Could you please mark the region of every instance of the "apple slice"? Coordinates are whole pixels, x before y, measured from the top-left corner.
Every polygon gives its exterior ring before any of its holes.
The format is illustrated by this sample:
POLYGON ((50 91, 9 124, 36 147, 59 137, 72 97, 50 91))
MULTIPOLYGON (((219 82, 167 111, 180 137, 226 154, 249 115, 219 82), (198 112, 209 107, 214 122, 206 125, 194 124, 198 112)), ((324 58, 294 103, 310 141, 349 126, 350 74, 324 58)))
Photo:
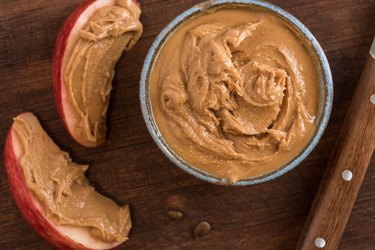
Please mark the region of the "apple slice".
MULTIPOLYGON (((18 207, 27 221, 31 224, 37 233, 39 234, 54 246, 61 249, 111 249, 116 247, 124 242, 112 242, 104 241, 92 235, 89 227, 74 226, 67 224, 58 223, 47 214, 46 209, 34 193, 29 188, 25 176, 24 170, 21 166, 21 161, 26 153, 23 144, 13 122, 13 125, 9 131, 6 139, 4 155, 6 170, 11 191, 18 207)), ((32 131, 38 130, 42 129, 36 117, 30 113, 23 113, 16 118, 23 119, 30 126, 32 131)), ((124 236, 126 241, 131 225, 129 209, 125 206, 126 212, 125 218, 127 225, 124 236)), ((53 142, 48 137, 46 140, 53 142)), ((58 148, 54 143, 52 146, 58 148)))
MULTIPOLYGON (((82 145, 88 147, 95 147, 104 142, 106 127, 105 122, 109 96, 114 67, 123 50, 129 50, 137 41, 140 37, 143 29, 141 23, 139 22, 140 8, 136 0, 86 0, 79 6, 74 11, 66 20, 58 36, 56 43, 52 61, 52 76, 57 108, 65 127, 73 138, 82 145), (132 39, 120 49, 116 48, 116 54, 113 51, 101 53, 92 60, 95 64, 95 68, 94 72, 103 71, 97 81, 87 80, 89 86, 82 88, 93 92, 93 89, 100 91, 101 95, 106 95, 104 103, 100 103, 103 97, 98 94, 90 99, 81 91, 73 90, 73 86, 77 86, 81 80, 72 80, 65 75, 71 69, 75 70, 80 66, 81 68, 88 67, 71 63, 70 59, 75 58, 74 53, 83 51, 81 47, 76 47, 79 42, 83 40, 91 42, 92 35, 88 38, 83 38, 82 32, 86 27, 92 23, 91 18, 95 15, 98 10, 115 6, 124 7, 130 20, 127 19, 122 22, 111 27, 117 30, 121 23, 121 34, 131 34, 132 39), (80 93, 75 95, 84 100, 87 110, 82 110, 80 106, 82 103, 73 98, 70 93, 80 93), (108 64, 100 64, 100 59, 112 57, 115 62, 108 64), (101 108, 93 113, 93 103, 99 103, 101 108), (98 115, 102 116, 99 122, 93 124, 92 120, 98 121, 98 115), (108 71, 101 70, 104 68, 108 69, 108 71)), ((114 39, 119 39, 120 33, 108 31, 110 37, 114 39)), ((92 33, 102 32, 102 27, 94 24, 92 33)), ((91 77, 91 75, 83 74, 74 79, 87 78, 91 77)), ((99 50, 103 48, 102 43, 91 47, 99 50)), ((87 56, 92 54, 90 49, 90 51, 83 56, 87 56)), ((102 25, 109 26, 107 20, 102 25)), ((124 14, 117 14, 121 17, 124 14)))

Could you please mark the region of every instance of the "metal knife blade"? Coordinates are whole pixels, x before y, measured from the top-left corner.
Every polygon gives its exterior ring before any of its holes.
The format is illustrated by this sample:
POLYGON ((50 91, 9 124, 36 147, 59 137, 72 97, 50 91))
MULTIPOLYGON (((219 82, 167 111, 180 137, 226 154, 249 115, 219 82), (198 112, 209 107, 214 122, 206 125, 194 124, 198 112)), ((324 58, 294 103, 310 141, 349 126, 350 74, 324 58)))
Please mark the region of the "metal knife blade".
POLYGON ((372 45, 370 49, 370 54, 375 60, 375 36, 374 39, 372 43, 372 45))

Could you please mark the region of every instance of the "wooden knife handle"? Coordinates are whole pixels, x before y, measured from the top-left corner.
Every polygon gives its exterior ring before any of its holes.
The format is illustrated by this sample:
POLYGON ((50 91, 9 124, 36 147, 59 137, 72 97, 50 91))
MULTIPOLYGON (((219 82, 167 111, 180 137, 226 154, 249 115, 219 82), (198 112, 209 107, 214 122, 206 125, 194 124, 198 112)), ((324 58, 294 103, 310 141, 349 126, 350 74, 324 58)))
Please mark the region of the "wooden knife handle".
POLYGON ((304 229, 297 246, 297 249, 305 250, 316 249, 337 249, 366 172, 374 150, 375 144, 375 59, 370 55, 356 90, 350 107, 348 112, 338 141, 332 154, 326 171, 313 204, 304 229))

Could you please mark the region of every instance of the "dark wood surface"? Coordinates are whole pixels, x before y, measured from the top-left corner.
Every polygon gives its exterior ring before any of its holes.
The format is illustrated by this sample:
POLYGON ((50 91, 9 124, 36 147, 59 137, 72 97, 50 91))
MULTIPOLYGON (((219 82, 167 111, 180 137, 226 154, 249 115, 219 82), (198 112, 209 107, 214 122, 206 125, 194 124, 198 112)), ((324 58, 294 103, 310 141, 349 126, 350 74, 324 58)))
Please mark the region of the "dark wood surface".
MULTIPOLYGON (((217 186, 198 180, 174 166, 158 149, 149 135, 142 119, 138 97, 139 77, 144 58, 154 38, 166 24, 185 9, 201 1, 197 0, 140 0, 143 12, 141 19, 145 29, 144 35, 135 47, 121 58, 117 66, 109 114, 109 132, 106 144, 96 149, 82 148, 70 138, 59 119, 54 103, 51 82, 51 57, 56 36, 64 20, 80 1, 42 0, 0 0, 0 150, 3 151, 5 136, 13 117, 24 111, 34 112, 40 119, 46 130, 61 148, 71 153, 72 158, 79 163, 90 163, 89 178, 96 188, 121 204, 130 204, 133 222, 130 239, 122 248, 129 249, 294 249, 296 245, 343 121, 364 65, 366 56, 375 33, 375 0, 274 0, 270 1, 290 12, 303 22, 313 33, 321 44, 330 62, 335 84, 335 99, 330 123, 319 145, 303 163, 291 172, 273 181, 259 185, 239 188, 217 186), (200 239, 193 239, 193 227, 202 220, 211 222, 212 230, 207 236, 200 239), (179 221, 171 221, 166 214, 169 209, 181 209, 186 217, 179 221)), ((340 245, 339 249, 366 250, 375 249, 375 157, 373 157, 340 245)), ((51 249, 26 223, 17 209, 10 193, 3 164, 1 158, 0 177, 0 249, 51 249)))
POLYGON ((311 209, 297 248, 303 250, 311 250, 315 249, 315 239, 319 237, 323 238, 326 242, 325 250, 333 250, 337 249, 344 231, 352 209, 366 173, 375 148, 375 105, 370 101, 370 97, 375 91, 375 58, 369 55, 359 82, 358 83, 337 142, 328 164, 327 169, 324 175, 311 209), (353 174, 350 179, 346 179, 344 174, 346 170, 353 174))

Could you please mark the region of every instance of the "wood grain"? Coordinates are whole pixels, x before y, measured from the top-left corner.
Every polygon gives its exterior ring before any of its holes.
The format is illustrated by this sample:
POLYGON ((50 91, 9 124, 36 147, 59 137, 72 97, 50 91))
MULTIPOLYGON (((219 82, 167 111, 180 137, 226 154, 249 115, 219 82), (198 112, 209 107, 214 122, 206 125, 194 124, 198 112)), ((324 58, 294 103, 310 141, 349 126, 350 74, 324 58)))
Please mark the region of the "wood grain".
MULTIPOLYGON (((143 12, 141 19, 145 29, 144 35, 136 46, 122 57, 117 66, 109 114, 109 132, 106 144, 96 149, 86 149, 76 144, 68 135, 59 119, 54 103, 51 82, 51 57, 56 36, 65 18, 79 4, 80 0, 63 1, 59 0, 0 0, 0 129, 0 150, 3 151, 5 136, 13 117, 24 111, 34 112, 40 119, 47 131, 61 148, 70 152, 73 159, 80 163, 90 163, 89 178, 99 191, 113 198, 120 204, 130 203, 134 227, 123 249, 262 249, 282 250, 294 249, 336 140, 364 64, 366 55, 375 32, 375 0, 274 0, 270 1, 293 14, 311 30, 323 47, 330 62, 335 84, 335 96, 333 112, 326 133, 315 150, 299 167, 282 177, 264 184, 241 188, 230 188, 217 186, 200 181, 178 169, 158 150, 147 131, 142 118, 138 99, 139 77, 144 58, 155 37, 167 23, 184 10, 201 1, 197 0, 140 0, 143 12), (194 240, 193 233, 194 225, 203 220, 210 222, 212 229, 208 236, 194 240), (184 220, 172 221, 166 213, 171 209, 184 211, 184 220)), ((339 248, 345 250, 370 250, 375 248, 375 160, 373 156, 368 171, 339 248)), ((10 193, 2 160, 0 159, 0 249, 51 249, 26 223, 17 209, 10 193)))
POLYGON ((363 72, 358 84, 341 132, 335 148, 332 154, 325 174, 314 201, 304 229, 298 244, 297 249, 306 250, 311 250, 316 249, 315 240, 319 237, 324 240, 324 249, 331 250, 337 249, 359 191, 366 173, 375 148, 375 105, 371 102, 370 98, 375 92, 375 58, 369 55, 363 72), (353 175, 346 179, 344 174, 346 170, 353 175))

